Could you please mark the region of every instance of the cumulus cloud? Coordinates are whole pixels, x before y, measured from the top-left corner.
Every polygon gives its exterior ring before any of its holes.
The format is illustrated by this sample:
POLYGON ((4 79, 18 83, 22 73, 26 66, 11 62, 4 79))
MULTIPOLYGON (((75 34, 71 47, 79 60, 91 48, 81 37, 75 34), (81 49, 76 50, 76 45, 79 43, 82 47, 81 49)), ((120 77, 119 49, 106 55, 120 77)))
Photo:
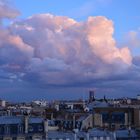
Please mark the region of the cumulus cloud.
MULTIPOLYGON (((128 47, 124 47, 118 48, 115 40, 113 36, 114 30, 113 22, 105 17, 101 16, 93 17, 89 17, 86 21, 80 22, 77 21, 68 17, 58 16, 53 15, 49 14, 37 14, 23 20, 18 20, 13 22, 10 26, 4 28, 1 24, 0 29, 0 78, 5 80, 6 79, 14 81, 22 81, 31 83, 35 83, 36 85, 55 86, 63 87, 67 86, 69 87, 80 86, 93 86, 97 88, 110 88, 108 89, 116 88, 116 84, 120 88, 121 83, 125 81, 125 85, 123 84, 124 88, 127 82, 130 86, 131 81, 139 80, 139 64, 136 59, 133 58, 130 51, 128 47), (132 78, 128 77, 131 74, 136 75, 132 78)), ((3 14, 0 18, 11 18, 16 17, 17 13, 12 8, 13 15, 7 15, 3 14)), ((4 5, 1 4, 2 10, 4 5)), ((5 14, 7 10, 5 7, 5 14)), ((8 11, 12 9, 10 8, 8 11)))
MULTIPOLYGON (((110 75, 114 75, 118 74, 123 73, 132 65, 132 57, 130 52, 127 47, 117 48, 115 40, 113 36, 114 29, 112 21, 106 18, 101 16, 97 17, 89 17, 86 21, 82 22, 78 22, 70 18, 61 16, 56 16, 49 14, 39 14, 30 17, 24 20, 15 22, 9 27, 9 32, 16 39, 12 39, 13 43, 16 41, 21 41, 21 43, 18 42, 16 45, 19 52, 23 53, 19 55, 27 60, 27 65, 24 66, 26 75, 25 78, 27 80, 32 78, 28 78, 33 75, 37 77, 37 80, 47 84, 70 85, 68 84, 85 83, 91 81, 94 79, 104 78, 110 75), (27 55, 29 59, 26 59, 25 54, 27 55)), ((21 63, 21 59, 20 61, 15 63, 21 63)))

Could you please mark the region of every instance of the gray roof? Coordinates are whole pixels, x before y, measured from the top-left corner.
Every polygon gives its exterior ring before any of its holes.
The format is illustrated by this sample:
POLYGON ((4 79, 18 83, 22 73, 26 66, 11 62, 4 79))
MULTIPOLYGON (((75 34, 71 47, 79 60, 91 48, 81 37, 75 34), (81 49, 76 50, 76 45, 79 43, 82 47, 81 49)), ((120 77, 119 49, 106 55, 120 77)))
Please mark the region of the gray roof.
MULTIPOLYGON (((138 138, 137 134, 136 134, 135 130, 131 130, 131 132, 129 136, 129 131, 127 130, 116 130, 115 133, 109 131, 95 128, 90 130, 89 131, 89 137, 109 137, 112 139, 110 140, 115 140, 114 136, 115 136, 116 133, 116 137, 119 138, 138 138)), ((72 132, 56 131, 49 131, 48 136, 50 138, 60 138, 60 139, 64 138, 68 138, 72 140, 74 139, 74 133, 72 132)), ((77 137, 82 137, 86 138, 87 133, 82 131, 80 131, 76 133, 77 135, 77 137)))
MULTIPOLYGON (((54 139, 59 138, 61 139, 66 138, 64 139, 68 138, 73 140, 74 138, 74 132, 70 132, 58 131, 49 131, 48 133, 48 137, 54 139)), ((113 139, 111 140, 114 140, 113 136, 111 132, 97 129, 93 129, 89 131, 89 137, 109 137, 113 139)), ((82 138, 82 137, 86 138, 87 137, 87 133, 82 131, 80 131, 76 133, 77 137, 82 138)))
MULTIPOLYGON (((24 116, 0 116, 0 124, 22 124, 24 121, 24 116)), ((43 118, 35 117, 29 117, 29 121, 30 125, 32 123, 42 123, 43 122, 43 118)))
POLYGON ((0 124, 18 124, 22 123, 22 121, 21 117, 5 116, 1 116, 0 119, 0 124))
POLYGON ((135 137, 138 137, 135 131, 136 130, 131 130, 129 134, 129 130, 118 130, 114 132, 116 132, 116 137, 120 138, 124 137, 123 138, 135 137))
POLYGON ((95 101, 91 102, 89 105, 88 103, 88 108, 91 109, 101 107, 109 107, 109 104, 107 102, 103 101, 102 102, 100 101, 95 101))
POLYGON ((30 117, 29 119, 29 123, 42 123, 44 119, 40 117, 30 117))
POLYGON ((112 136, 112 133, 106 130, 104 130, 93 128, 93 129, 89 131, 91 137, 92 136, 98 137, 98 136, 102 137, 106 137, 110 136, 108 137, 112 136))
POLYGON ((57 138, 68 138, 73 139, 73 133, 69 132, 65 132, 55 131, 49 131, 48 133, 48 137, 53 139, 54 137, 54 139, 57 138))

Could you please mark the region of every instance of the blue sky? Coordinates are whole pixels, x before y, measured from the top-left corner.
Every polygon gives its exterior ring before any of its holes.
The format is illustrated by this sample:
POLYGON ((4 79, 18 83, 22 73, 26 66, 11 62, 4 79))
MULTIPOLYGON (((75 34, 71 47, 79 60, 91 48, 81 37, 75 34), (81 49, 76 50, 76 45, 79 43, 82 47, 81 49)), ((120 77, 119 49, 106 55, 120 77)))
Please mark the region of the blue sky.
POLYGON ((139 9, 140 1, 138 0, 67 0, 10 0, 9 4, 4 0, 0 0, 0 21, 4 21, 4 24, 0 24, 0 91, 1 89, 0 97, 10 100, 31 100, 37 98, 57 99, 56 98, 68 99, 77 97, 80 98, 87 96, 88 90, 92 88, 96 90, 98 96, 102 96, 105 94, 110 97, 127 96, 132 96, 140 93, 140 89, 139 85, 140 81, 140 7, 139 9))

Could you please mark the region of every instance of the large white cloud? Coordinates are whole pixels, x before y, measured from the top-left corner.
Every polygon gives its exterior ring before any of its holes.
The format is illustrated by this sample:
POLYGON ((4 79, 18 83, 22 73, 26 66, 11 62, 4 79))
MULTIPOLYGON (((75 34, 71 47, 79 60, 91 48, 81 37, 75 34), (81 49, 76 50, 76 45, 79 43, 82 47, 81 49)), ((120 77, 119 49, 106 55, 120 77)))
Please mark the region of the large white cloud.
POLYGON ((131 66, 132 62, 132 57, 130 52, 127 47, 117 48, 115 40, 113 36, 114 29, 112 21, 106 18, 101 16, 97 17, 89 17, 86 21, 82 22, 78 22, 70 18, 61 16, 56 16, 49 14, 39 14, 30 17, 26 19, 15 22, 5 31, 5 30, 1 32, 0 36, 4 38, 0 46, 0 56, 3 60, 2 66, 5 65, 9 67, 6 69, 15 68, 15 65, 20 67, 25 74, 25 79, 28 80, 36 76, 38 81, 48 84, 72 84, 84 82, 88 82, 94 79, 98 79, 107 77, 113 75, 124 73, 131 66))
MULTIPOLYGON (((130 52, 127 47, 118 48, 116 45, 116 41, 113 37, 114 29, 112 21, 106 18, 101 16, 95 17, 89 17, 86 21, 82 22, 78 22, 73 19, 66 17, 60 16, 56 16, 49 14, 38 14, 30 17, 24 20, 14 21, 10 26, 6 28, 1 25, 0 28, 0 68, 2 72, 6 72, 14 73, 19 81, 19 77, 30 82, 35 82, 43 84, 54 85, 79 85, 83 83, 88 83, 95 80, 100 79, 106 79, 126 72, 132 64, 132 57, 130 52)), ((8 4, 1 0, 0 3, 0 19, 7 18, 13 18, 17 16, 19 12, 9 6, 8 4)))
MULTIPOLYGON (((97 89, 97 92, 104 93, 103 92, 119 94, 117 93, 131 94, 139 91, 140 73, 139 75, 140 68, 139 57, 132 57, 130 50, 126 47, 117 47, 117 43, 113 37, 114 29, 113 22, 105 17, 101 16, 95 17, 89 17, 86 21, 80 22, 74 20, 68 17, 56 16, 49 14, 38 14, 22 20, 17 19, 12 22, 14 23, 5 28, 1 23, 0 26, 0 87, 4 94, 12 91, 16 93, 14 97, 21 93, 24 95, 25 92, 30 93, 37 92, 39 88, 51 89, 56 90, 55 93, 58 92, 56 86, 64 92, 64 88, 73 89, 76 91, 77 86, 79 89, 93 87, 97 89)), ((1 22, 5 18, 13 18, 17 16, 18 12, 4 3, 4 0, 0 0, 0 8, 1 9, 0 18, 1 22)), ((135 41, 135 37, 139 36, 131 34, 131 39, 135 41)))
POLYGON ((116 43, 113 37, 114 28, 113 25, 112 21, 104 17, 89 17, 87 21, 83 22, 77 22, 72 19, 65 17, 58 16, 54 16, 49 14, 43 14, 39 15, 36 15, 31 17, 26 20, 19 22, 15 23, 12 28, 12 31, 16 32, 15 33, 15 34, 19 34, 24 40, 25 42, 29 44, 39 52, 36 52, 37 57, 58 57, 64 59, 68 58, 69 55, 72 60, 71 55, 75 54, 75 58, 76 56, 80 61, 84 61, 86 56, 87 58, 91 57, 90 54, 91 54, 98 57, 107 63, 112 63, 119 60, 127 64, 131 64, 132 57, 128 48, 124 48, 120 49, 117 48, 116 43))
MULTIPOLYGON (((113 36, 114 30, 113 22, 105 17, 101 16, 95 17, 89 17, 86 21, 80 22, 74 20, 68 17, 56 16, 49 14, 38 14, 22 20, 16 19, 7 27, 3 26, 2 22, 4 18, 12 19, 20 13, 10 6, 4 0, 0 0, 0 76, 0 83, 1 95, 5 95, 6 93, 14 98, 18 96, 23 100, 23 96, 27 92, 26 98, 37 95, 36 93, 46 93, 46 88, 51 95, 54 89, 55 97, 57 92, 67 92, 71 94, 71 92, 76 93, 77 91, 81 93, 83 88, 93 88, 97 89, 97 93, 105 94, 105 92, 111 95, 119 95, 119 93, 123 96, 128 95, 132 95, 132 93, 138 93, 140 90, 139 82, 140 84, 140 60, 139 56, 133 57, 128 47, 117 47, 118 41, 117 43, 113 36)), ((134 48, 139 48, 139 31, 130 31, 127 37, 127 41, 124 46, 138 46, 134 48)), ((43 97, 39 94, 38 96, 43 97)))

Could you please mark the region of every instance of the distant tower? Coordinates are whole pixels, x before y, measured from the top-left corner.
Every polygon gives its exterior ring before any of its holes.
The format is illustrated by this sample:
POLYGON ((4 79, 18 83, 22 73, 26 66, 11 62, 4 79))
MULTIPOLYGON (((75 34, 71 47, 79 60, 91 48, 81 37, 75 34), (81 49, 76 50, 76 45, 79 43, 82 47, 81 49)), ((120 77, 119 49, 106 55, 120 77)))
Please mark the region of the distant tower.
POLYGON ((93 94, 95 94, 94 90, 90 90, 89 93, 89 102, 95 101, 95 95, 93 94))
POLYGON ((104 101, 107 102, 106 96, 104 94, 104 101))

